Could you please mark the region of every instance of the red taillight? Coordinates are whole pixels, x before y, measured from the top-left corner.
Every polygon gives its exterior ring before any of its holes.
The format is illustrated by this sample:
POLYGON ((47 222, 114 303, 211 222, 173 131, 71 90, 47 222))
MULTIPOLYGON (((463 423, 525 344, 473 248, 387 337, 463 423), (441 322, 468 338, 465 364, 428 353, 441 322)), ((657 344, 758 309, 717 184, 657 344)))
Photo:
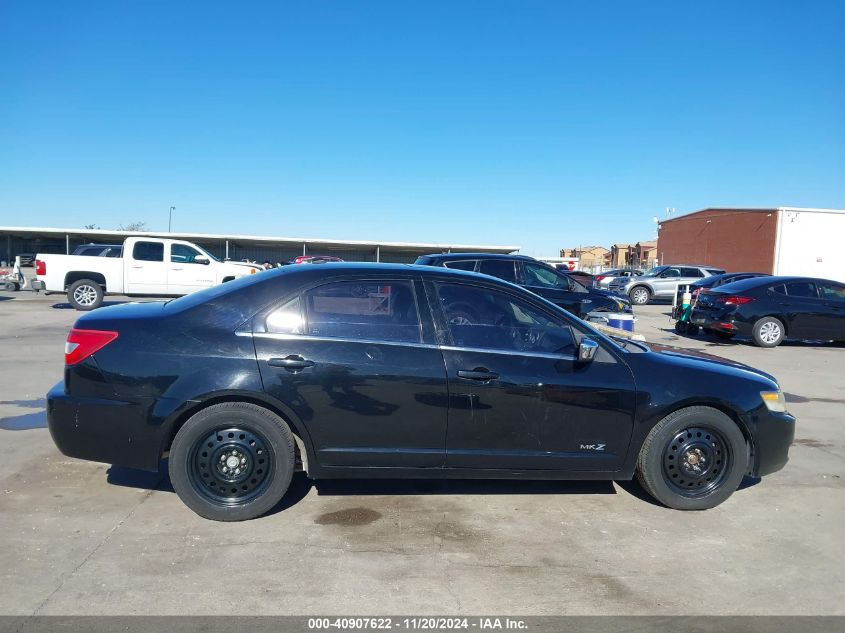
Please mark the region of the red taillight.
POLYGON ((599 275, 594 279, 597 281, 601 281, 606 278, 605 277, 604 275, 599 275))
POLYGON ((38 259, 35 259, 35 274, 38 276, 42 276, 46 275, 46 262, 38 259))
POLYGON ((719 301, 727 305, 742 305, 754 301, 754 299, 750 297, 740 296, 727 296, 725 297, 719 297, 719 301))
POLYGON ((65 364, 68 366, 76 364, 87 358, 101 349, 118 337, 118 332, 112 331, 88 330, 73 328, 68 335, 65 347, 65 364))

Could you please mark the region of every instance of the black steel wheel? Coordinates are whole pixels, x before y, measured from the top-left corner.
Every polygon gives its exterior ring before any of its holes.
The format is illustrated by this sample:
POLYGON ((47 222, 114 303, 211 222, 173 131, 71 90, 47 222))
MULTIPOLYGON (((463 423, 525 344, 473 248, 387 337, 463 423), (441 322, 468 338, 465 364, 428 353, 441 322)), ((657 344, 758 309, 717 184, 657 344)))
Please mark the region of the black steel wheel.
POLYGON ((684 510, 698 510, 711 508, 723 502, 736 490, 743 478, 747 463, 748 451, 744 435, 736 423, 724 413, 709 407, 695 406, 675 411, 656 424, 644 442, 637 462, 637 477, 644 488, 656 499, 668 507, 684 510))
POLYGON ((270 480, 275 457, 267 441, 257 432, 246 428, 231 427, 214 430, 207 436, 196 442, 192 454, 191 482, 197 491, 216 503, 238 505, 260 495, 270 480))
POLYGON ((199 515, 213 520, 232 521, 251 519, 262 515, 278 503, 289 487, 295 464, 294 440, 288 425, 273 412, 252 403, 230 402, 211 406, 198 412, 185 423, 176 435, 170 450, 169 470, 172 484, 180 499, 199 515))
POLYGON ((663 473, 667 484, 679 495, 690 498, 705 495, 720 485, 730 471, 731 457, 729 446, 717 430, 707 427, 690 427, 677 433, 665 450, 663 460, 663 473))

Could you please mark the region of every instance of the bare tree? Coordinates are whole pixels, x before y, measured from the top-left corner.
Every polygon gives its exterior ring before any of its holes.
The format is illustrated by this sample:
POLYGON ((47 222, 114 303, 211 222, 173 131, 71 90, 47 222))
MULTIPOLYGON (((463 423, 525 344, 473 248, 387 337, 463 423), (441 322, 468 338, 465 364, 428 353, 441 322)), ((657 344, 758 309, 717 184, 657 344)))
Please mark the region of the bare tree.
POLYGON ((99 230, 101 227, 99 225, 91 224, 88 224, 84 225, 84 228, 88 230, 99 230))
POLYGON ((146 231, 146 222, 131 222, 124 226, 123 224, 119 225, 118 230, 125 231, 146 231))

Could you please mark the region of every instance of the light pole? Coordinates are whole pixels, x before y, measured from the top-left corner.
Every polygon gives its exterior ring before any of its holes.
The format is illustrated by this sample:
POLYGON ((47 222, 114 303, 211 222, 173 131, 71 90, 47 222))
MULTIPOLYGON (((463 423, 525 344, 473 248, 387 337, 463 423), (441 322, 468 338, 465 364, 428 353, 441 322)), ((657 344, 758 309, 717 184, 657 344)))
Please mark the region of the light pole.
POLYGON ((170 205, 169 210, 168 233, 169 232, 171 232, 172 220, 172 214, 175 209, 175 206, 171 206, 170 205))

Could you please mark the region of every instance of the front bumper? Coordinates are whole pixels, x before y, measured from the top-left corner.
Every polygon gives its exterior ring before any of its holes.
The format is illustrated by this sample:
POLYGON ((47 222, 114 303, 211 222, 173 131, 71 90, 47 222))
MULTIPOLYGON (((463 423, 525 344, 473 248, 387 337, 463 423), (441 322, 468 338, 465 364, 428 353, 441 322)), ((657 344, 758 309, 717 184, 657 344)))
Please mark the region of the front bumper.
POLYGON ((788 451, 794 439, 795 432, 796 418, 788 413, 777 413, 766 410, 765 413, 760 413, 755 422, 753 461, 750 466, 750 475, 761 477, 773 473, 782 469, 788 461, 788 451))
POLYGON ((47 396, 47 415, 48 427, 53 440, 60 451, 70 457, 153 471, 158 469, 160 454, 162 427, 151 418, 150 405, 102 398, 74 396, 66 393, 64 382, 60 382, 51 389, 47 396))

